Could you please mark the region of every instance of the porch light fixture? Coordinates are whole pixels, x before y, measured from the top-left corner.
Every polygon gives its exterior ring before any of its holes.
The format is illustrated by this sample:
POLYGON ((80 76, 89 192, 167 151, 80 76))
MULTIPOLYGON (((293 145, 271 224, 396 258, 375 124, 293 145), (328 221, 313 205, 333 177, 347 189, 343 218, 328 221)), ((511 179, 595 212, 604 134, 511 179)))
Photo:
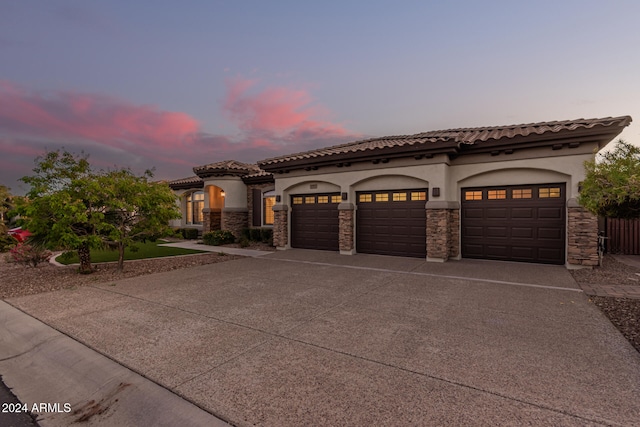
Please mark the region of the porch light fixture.
POLYGON ((225 197, 225 192, 223 189, 220 194, 222 196, 220 197, 225 197))
POLYGON ((439 197, 440 195, 440 188, 438 187, 433 187, 432 190, 432 196, 435 197, 439 197))

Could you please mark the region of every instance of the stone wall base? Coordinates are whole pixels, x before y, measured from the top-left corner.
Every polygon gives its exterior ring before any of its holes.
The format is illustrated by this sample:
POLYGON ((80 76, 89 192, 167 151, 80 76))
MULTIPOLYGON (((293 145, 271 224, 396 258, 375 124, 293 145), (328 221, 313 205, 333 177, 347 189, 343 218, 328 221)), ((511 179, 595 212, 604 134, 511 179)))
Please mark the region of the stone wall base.
POLYGON ((341 254, 351 255, 355 253, 354 238, 354 206, 350 203, 342 203, 338 206, 339 212, 339 248, 341 254))
POLYGON ((426 233, 427 261, 440 262, 446 261, 451 258, 457 259, 459 256, 459 233, 460 219, 459 209, 427 208, 426 213, 426 233))
POLYGON ((277 205, 273 207, 274 213, 273 243, 277 249, 283 250, 288 248, 288 205, 277 205))
POLYGON ((220 209, 203 209, 203 223, 202 232, 205 233, 212 231, 220 230, 222 226, 222 214, 220 209))
POLYGON ((598 265, 597 243, 598 223, 597 217, 582 207, 570 201, 567 210, 568 214, 567 245, 567 265, 589 267, 598 265))
POLYGON ((250 225, 248 221, 249 216, 248 211, 243 209, 241 210, 229 210, 225 209, 222 213, 222 229, 227 230, 234 234, 235 238, 240 238, 242 235, 242 230, 250 225))

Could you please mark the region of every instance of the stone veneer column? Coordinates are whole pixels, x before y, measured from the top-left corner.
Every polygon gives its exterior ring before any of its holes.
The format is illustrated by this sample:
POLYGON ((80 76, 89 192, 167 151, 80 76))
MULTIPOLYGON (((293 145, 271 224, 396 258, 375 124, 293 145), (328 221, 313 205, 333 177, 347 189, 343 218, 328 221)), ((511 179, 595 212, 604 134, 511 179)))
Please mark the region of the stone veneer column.
POLYGON ((280 250, 288 249, 289 244, 288 237, 288 214, 289 206, 282 204, 273 206, 274 216, 273 239, 273 243, 276 248, 280 250))
POLYGON ((338 205, 339 215, 339 249, 341 254, 346 255, 352 255, 355 253, 354 240, 354 207, 353 203, 349 203, 343 202, 338 205))
POLYGON ((449 258, 458 259, 460 258, 460 208, 448 209, 449 219, 449 239, 449 258))
POLYGON ((430 201, 425 204, 426 214, 426 235, 427 261, 438 262, 444 262, 451 258, 459 258, 459 206, 458 202, 435 201, 430 201))
POLYGON ((222 211, 222 230, 226 230, 231 231, 236 238, 240 238, 242 235, 242 230, 249 227, 248 219, 249 217, 247 208, 224 208, 222 211))
POLYGON ((567 266, 581 266, 590 267, 598 264, 597 243, 598 221, 597 217, 581 206, 574 198, 567 200, 567 215, 568 219, 567 226, 567 266))
POLYGON ((205 208, 203 211, 203 231, 202 229, 203 234, 211 231, 220 230, 221 228, 221 210, 217 209, 205 208))

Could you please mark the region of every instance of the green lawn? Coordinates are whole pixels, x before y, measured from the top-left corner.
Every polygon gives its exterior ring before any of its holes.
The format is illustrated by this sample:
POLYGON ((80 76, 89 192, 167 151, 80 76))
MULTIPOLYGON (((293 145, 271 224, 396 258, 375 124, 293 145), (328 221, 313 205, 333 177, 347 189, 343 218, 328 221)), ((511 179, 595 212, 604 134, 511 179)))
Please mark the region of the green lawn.
MULTIPOLYGON (((168 247, 162 247, 157 245, 164 242, 156 242, 138 243, 138 251, 133 252, 128 248, 125 249, 125 261, 130 260, 163 257, 181 255, 204 253, 204 251, 200 251, 187 249, 168 247)), ((94 263, 118 261, 118 252, 110 250, 101 250, 91 249, 91 260, 94 263)), ((79 260, 76 252, 69 252, 69 256, 63 254, 57 258, 57 261, 65 265, 79 263, 79 260)))

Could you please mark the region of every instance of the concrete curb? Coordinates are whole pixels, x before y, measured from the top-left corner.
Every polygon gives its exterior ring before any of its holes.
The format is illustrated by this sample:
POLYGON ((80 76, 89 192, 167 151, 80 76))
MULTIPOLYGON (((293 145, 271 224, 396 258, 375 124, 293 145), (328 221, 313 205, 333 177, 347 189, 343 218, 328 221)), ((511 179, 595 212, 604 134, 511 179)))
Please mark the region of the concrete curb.
POLYGON ((141 376, 0 300, 0 368, 3 373, 3 380, 12 391, 38 418, 38 422, 42 427, 63 426, 79 423, 90 426, 136 426, 143 425, 174 426, 228 426, 228 424, 159 385, 141 376))

